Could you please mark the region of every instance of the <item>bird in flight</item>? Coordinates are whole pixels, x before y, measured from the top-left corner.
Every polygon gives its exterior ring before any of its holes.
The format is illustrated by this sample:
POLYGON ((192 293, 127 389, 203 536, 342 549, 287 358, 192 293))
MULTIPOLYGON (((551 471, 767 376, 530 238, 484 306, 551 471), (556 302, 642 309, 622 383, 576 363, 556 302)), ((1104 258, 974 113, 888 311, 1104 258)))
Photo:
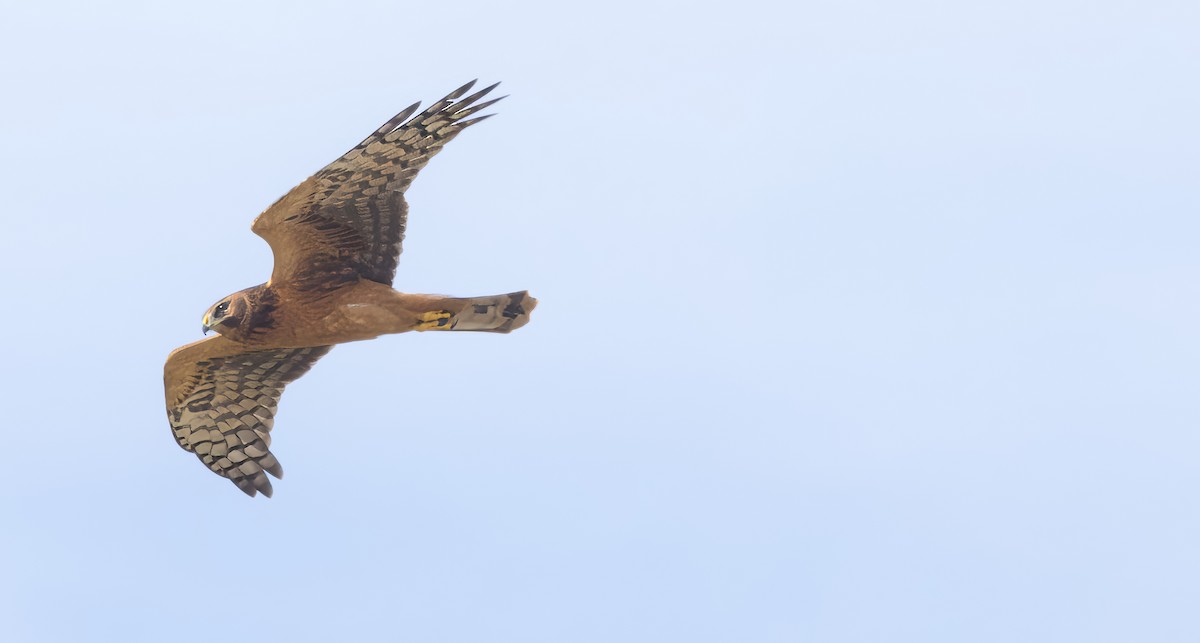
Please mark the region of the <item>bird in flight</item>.
POLYGON ((460 298, 399 292, 392 287, 406 227, 407 205, 403 194, 417 174, 441 148, 466 128, 491 116, 470 117, 501 99, 479 102, 496 84, 464 97, 475 86, 473 80, 418 114, 419 102, 396 115, 354 148, 288 192, 253 221, 252 231, 268 241, 275 262, 269 281, 222 298, 203 315, 203 329, 218 334, 172 351, 164 368, 166 408, 173 434, 181 447, 196 454, 205 465, 250 496, 273 494, 268 474, 280 479, 282 467, 269 449, 271 428, 282 391, 337 344, 416 330, 509 332, 526 324, 537 302, 524 291, 485 297, 460 298))

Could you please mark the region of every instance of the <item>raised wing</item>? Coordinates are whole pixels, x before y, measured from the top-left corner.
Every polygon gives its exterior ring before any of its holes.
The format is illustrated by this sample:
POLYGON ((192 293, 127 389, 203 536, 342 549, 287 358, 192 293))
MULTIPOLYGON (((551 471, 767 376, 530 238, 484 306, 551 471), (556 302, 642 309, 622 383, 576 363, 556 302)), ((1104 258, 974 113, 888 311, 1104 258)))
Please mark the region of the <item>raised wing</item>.
POLYGON ((275 262, 271 283, 308 291, 328 291, 363 278, 390 285, 394 278, 406 226, 407 206, 403 194, 417 174, 440 149, 467 127, 489 116, 466 119, 498 101, 476 102, 497 86, 493 85, 459 100, 474 86, 473 80, 412 118, 420 104, 414 104, 388 121, 360 144, 289 192, 256 219, 251 229, 268 241, 272 248, 275 262))
POLYGON ((194 453, 214 472, 229 479, 249 496, 261 492, 269 498, 273 488, 266 474, 282 478, 282 467, 269 449, 270 433, 280 397, 286 385, 302 375, 332 347, 273 349, 246 353, 246 347, 218 335, 177 349, 168 357, 164 375, 168 416, 175 438, 183 448, 194 453))

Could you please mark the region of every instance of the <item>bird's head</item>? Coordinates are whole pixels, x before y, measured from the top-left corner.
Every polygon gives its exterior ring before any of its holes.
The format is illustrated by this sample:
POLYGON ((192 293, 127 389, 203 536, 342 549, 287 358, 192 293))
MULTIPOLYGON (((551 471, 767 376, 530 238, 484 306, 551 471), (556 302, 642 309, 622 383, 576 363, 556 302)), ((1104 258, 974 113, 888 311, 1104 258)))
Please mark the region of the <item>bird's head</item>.
POLYGON ((271 325, 271 314, 274 308, 273 299, 264 286, 256 286, 235 293, 220 300, 207 310, 202 320, 203 332, 214 331, 236 341, 246 341, 251 334, 265 330, 271 325))

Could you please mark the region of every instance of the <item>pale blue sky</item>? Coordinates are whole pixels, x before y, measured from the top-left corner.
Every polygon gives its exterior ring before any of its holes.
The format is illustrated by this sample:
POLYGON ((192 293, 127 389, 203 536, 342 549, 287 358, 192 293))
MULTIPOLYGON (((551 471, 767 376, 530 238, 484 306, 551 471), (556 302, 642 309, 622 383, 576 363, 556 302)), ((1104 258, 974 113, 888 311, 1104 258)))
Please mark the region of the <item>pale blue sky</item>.
POLYGON ((582 7, 564 3, 165 3, 4 3, 0 30, 3 205, 0 263, 5 285, 4 466, 0 471, 0 639, 19 642, 138 641, 840 642, 1193 641, 1200 639, 1200 409, 1200 220, 1196 176, 1200 166, 1200 5, 1190 1, 615 2, 582 7), (398 288, 468 295, 528 288, 542 301, 530 326, 509 336, 412 334, 338 348, 287 391, 273 446, 287 471, 272 500, 247 498, 175 446, 162 409, 161 366, 171 348, 198 338, 201 313, 219 297, 267 278, 271 253, 248 225, 261 209, 416 99, 428 103, 471 78, 504 81, 497 117, 457 138, 410 189, 411 219, 398 288))

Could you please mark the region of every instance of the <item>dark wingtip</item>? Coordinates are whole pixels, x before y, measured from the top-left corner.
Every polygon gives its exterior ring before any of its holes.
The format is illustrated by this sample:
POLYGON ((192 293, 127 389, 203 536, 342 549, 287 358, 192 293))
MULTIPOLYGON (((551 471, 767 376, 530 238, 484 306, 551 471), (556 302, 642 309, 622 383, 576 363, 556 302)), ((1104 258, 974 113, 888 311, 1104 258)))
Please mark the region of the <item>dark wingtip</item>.
POLYGON ((471 110, 476 111, 482 110, 495 104, 504 99, 508 97, 508 95, 503 95, 476 105, 472 106, 471 110))
POLYGON ((264 472, 259 472, 251 477, 244 479, 247 485, 257 492, 261 492, 265 497, 270 498, 273 494, 273 488, 271 482, 264 472))
POLYGON ((417 112, 422 102, 417 101, 395 115, 390 121, 396 123, 396 127, 398 127, 411 116, 417 112))
POLYGON ((497 114, 489 114, 475 118, 459 122, 458 124, 460 128, 464 128, 492 117, 497 114))
POLYGON ((463 95, 473 87, 477 83, 478 79, 474 79, 455 90, 445 97, 446 99, 453 100, 458 98, 463 95))
POLYGON ((459 108, 470 105, 489 93, 501 83, 497 82, 464 98, 461 99, 457 104, 459 108))

